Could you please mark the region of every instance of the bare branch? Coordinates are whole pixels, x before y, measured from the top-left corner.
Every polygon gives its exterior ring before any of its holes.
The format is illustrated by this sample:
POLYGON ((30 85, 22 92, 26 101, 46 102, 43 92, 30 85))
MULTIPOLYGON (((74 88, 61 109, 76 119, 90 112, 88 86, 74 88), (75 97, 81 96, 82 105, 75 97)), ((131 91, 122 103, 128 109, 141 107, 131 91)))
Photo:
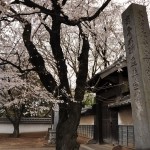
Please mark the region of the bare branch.
MULTIPOLYGON (((17 0, 17 2, 17 3, 25 5, 32 8, 36 8, 40 9, 41 12, 51 16, 52 17, 56 16, 59 17, 59 21, 62 23, 73 26, 77 25, 84 21, 91 21, 93 20, 100 15, 100 13, 104 10, 111 0, 107 0, 97 11, 94 15, 86 17, 82 17, 77 20, 69 20, 68 16, 64 14, 64 13, 61 9, 59 5, 57 4, 56 3, 54 0, 52 1, 53 3, 54 8, 58 8, 55 10, 50 10, 33 2, 30 0, 25 0, 24 2, 17 0), (57 10, 57 13, 54 12, 57 10), (59 15, 62 14, 62 16, 59 15)), ((13 2, 14 5, 16 2, 13 2)), ((63 1, 66 2, 66 0, 63 1)))
POLYGON ((6 60, 2 58, 0 58, 1 61, 2 59, 2 63, 0 63, 0 65, 4 65, 8 64, 14 67, 19 70, 20 73, 26 73, 31 71, 35 71, 35 68, 25 69, 26 70, 21 69, 21 66, 17 66, 17 65, 8 60, 6 60))
POLYGON ((83 21, 92 21, 93 20, 100 15, 100 13, 104 10, 111 0, 107 0, 98 10, 95 14, 89 17, 84 17, 79 20, 83 21))
POLYGON ((63 0, 62 2, 62 6, 64 6, 66 4, 67 0, 63 0))
POLYGON ((37 4, 30 0, 24 0, 24 2, 18 0, 14 0, 16 1, 12 2, 12 4, 22 4, 29 7, 34 9, 37 8, 41 10, 41 12, 42 12, 48 15, 53 15, 54 13, 55 12, 44 7, 37 4))

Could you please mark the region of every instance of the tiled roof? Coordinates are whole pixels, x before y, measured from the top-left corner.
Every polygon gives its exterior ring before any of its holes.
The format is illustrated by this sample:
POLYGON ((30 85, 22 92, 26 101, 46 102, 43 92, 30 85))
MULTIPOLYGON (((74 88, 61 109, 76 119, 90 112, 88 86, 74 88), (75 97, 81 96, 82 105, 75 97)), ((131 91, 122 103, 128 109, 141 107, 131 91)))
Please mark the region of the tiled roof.
MULTIPOLYGON (((31 117, 25 118, 23 117, 20 122, 20 124, 51 124, 52 122, 52 118, 51 117, 49 118, 35 118, 31 117)), ((7 124, 11 123, 8 119, 4 117, 0 117, 0 123, 9 123, 7 124)))
POLYGON ((119 101, 112 103, 108 104, 108 107, 111 108, 119 107, 129 105, 131 104, 131 99, 129 98, 127 99, 123 99, 119 101))

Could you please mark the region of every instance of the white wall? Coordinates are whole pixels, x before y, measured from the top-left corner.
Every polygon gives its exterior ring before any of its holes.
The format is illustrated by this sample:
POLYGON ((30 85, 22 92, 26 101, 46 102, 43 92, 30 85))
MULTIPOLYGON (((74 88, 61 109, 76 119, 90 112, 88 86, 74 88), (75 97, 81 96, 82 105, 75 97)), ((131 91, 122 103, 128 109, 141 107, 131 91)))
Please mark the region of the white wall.
MULTIPOLYGON (((48 124, 20 124, 19 128, 20 126, 20 133, 29 132, 35 132, 48 131, 48 128, 50 128, 50 125, 48 124)), ((11 124, 0 124, 0 133, 13 133, 13 125, 11 124)))
POLYGON ((80 125, 94 125, 94 115, 90 115, 86 116, 82 116, 80 119, 80 125))
POLYGON ((125 108, 121 108, 118 113, 118 125, 133 125, 132 113, 131 106, 126 106, 125 108))

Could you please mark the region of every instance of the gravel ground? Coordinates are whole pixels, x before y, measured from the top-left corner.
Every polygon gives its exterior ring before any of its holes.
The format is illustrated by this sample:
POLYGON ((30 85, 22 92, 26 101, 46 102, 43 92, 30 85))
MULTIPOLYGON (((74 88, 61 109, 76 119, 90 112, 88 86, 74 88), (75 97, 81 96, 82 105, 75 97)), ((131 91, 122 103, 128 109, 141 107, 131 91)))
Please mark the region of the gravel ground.
MULTIPOLYGON (((45 137, 46 137, 46 132, 44 133, 31 133, 21 134, 19 138, 12 138, 10 135, 6 134, 0 134, 0 150, 55 150, 55 146, 49 145, 45 137)), ((111 148, 109 147, 97 145, 87 144, 86 146, 86 143, 90 140, 88 139, 83 137, 79 137, 78 140, 81 143, 80 150, 111 150, 111 148)))
MULTIPOLYGON (((47 133, 45 132, 41 132, 39 133, 21 133, 20 137, 18 138, 12 138, 11 135, 7 134, 0 134, 0 150, 55 150, 55 147, 51 145, 49 145, 46 138, 45 138, 47 133)), ((78 141, 83 144, 83 143, 87 143, 89 139, 84 138, 80 137, 79 139, 78 137, 78 141)), ((85 150, 85 149, 81 147, 80 150, 85 150)))
POLYGON ((0 150, 46 150, 50 149, 48 150, 53 150, 55 149, 54 146, 52 147, 49 146, 46 139, 45 140, 46 135, 46 131, 45 133, 41 132, 43 133, 27 133, 21 134, 19 138, 13 138, 8 134, 0 134, 0 150))

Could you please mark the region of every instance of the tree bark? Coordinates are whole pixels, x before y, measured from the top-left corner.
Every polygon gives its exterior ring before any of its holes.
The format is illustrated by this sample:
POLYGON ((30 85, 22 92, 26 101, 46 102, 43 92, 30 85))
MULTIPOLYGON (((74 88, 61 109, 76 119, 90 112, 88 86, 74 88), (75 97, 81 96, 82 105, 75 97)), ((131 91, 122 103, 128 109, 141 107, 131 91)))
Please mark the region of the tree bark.
POLYGON ((19 136, 19 123, 18 122, 14 122, 13 125, 14 129, 12 137, 13 136, 14 138, 18 138, 19 136))
POLYGON ((48 91, 52 93, 56 92, 56 89, 58 90, 57 93, 58 92, 55 96, 59 95, 64 102, 63 104, 59 104, 60 108, 59 113, 59 120, 58 125, 56 131, 56 149, 59 150, 79 150, 79 145, 77 142, 77 130, 79 123, 80 119, 80 115, 82 106, 82 102, 84 95, 86 83, 88 68, 88 60, 89 44, 87 36, 83 33, 82 29, 79 25, 79 31, 82 38, 83 42, 81 53, 78 60, 79 62, 79 70, 77 74, 77 76, 75 94, 74 99, 71 95, 71 92, 69 86, 67 74, 67 68, 63 54, 60 44, 60 37, 61 23, 55 17, 51 19, 53 19, 52 26, 52 30, 49 30, 50 36, 50 42, 52 49, 53 54, 56 61, 56 65, 59 73, 58 75, 60 80, 60 84, 58 87, 54 79, 50 73, 46 70, 43 58, 42 57, 38 52, 35 46, 31 40, 30 41, 31 31, 31 24, 26 21, 25 28, 24 27, 23 37, 24 43, 29 53, 30 57, 30 61, 32 64, 36 69, 35 70, 38 74, 43 84, 48 91))
MULTIPOLYGON (((77 142, 77 129, 79 124, 81 108, 81 103, 76 103, 72 102, 64 97, 63 95, 62 97, 65 103, 64 104, 60 104, 59 119, 59 120, 56 131, 56 149, 59 150, 77 150, 79 149, 79 145, 77 142), (67 102, 68 104, 68 105, 66 104, 67 102)), ((56 63, 58 71, 59 74, 58 74, 60 81, 59 90, 65 89, 67 93, 71 95, 71 91, 70 91, 68 79, 67 74, 67 68, 61 46, 60 45, 60 36, 61 24, 57 19, 56 17, 53 17, 52 30, 50 31, 49 29, 50 37, 50 42, 52 49, 53 54, 55 59, 57 63, 56 63)))
POLYGON ((20 108, 15 108, 15 106, 11 106, 10 108, 5 108, 6 114, 6 116, 8 119, 12 124, 14 128, 14 130, 12 136, 12 137, 17 138, 19 137, 19 126, 22 115, 24 109, 24 105, 21 105, 20 108))
POLYGON ((70 105, 72 105, 69 114, 68 112, 68 116, 69 116, 67 120, 63 122, 63 121, 60 120, 62 119, 61 117, 57 126, 56 133, 56 150, 79 150, 79 146, 80 146, 78 142, 77 144, 77 129, 79 124, 81 108, 81 104, 77 103, 73 103, 70 105))
POLYGON ((76 86, 74 98, 74 102, 70 102, 67 108, 68 110, 66 111, 63 106, 62 108, 60 105, 60 115, 59 122, 57 126, 56 139, 56 149, 59 150, 79 150, 79 143, 77 143, 77 131, 80 120, 81 111, 82 107, 82 101, 84 96, 86 83, 88 68, 88 60, 89 44, 87 36, 83 33, 81 26, 79 26, 79 31, 82 38, 83 42, 81 53, 79 59, 78 58, 79 64, 79 70, 77 74, 76 86), (66 117, 67 115, 67 119, 66 117))

